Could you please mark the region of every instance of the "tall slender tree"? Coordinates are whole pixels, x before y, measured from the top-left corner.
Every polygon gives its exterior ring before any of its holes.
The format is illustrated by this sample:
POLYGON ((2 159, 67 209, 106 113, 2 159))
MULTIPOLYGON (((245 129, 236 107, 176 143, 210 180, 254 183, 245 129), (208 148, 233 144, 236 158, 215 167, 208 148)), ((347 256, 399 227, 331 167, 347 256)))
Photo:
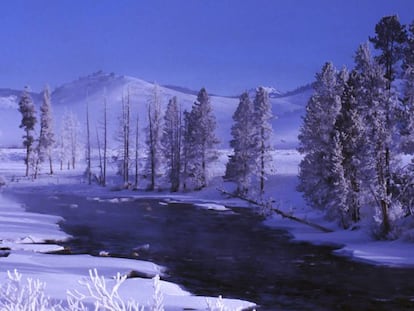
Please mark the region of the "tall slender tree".
POLYGON ((26 171, 25 175, 29 177, 29 170, 33 148, 35 140, 34 133, 35 129, 35 125, 37 121, 36 116, 35 105, 34 107, 33 101, 30 95, 27 87, 25 87, 19 102, 19 111, 22 115, 22 119, 21 121, 20 128, 24 128, 25 134, 23 137, 23 145, 25 146, 26 150, 25 162, 26 166, 26 171))
POLYGON ((147 111, 148 120, 147 135, 147 139, 146 141, 148 149, 147 166, 148 173, 150 177, 150 183, 148 187, 149 190, 154 190, 156 187, 156 178, 159 172, 161 158, 162 154, 161 147, 162 123, 162 119, 161 100, 158 85, 155 84, 152 92, 151 97, 148 102, 147 111))
POLYGON ((264 194, 264 189, 266 177, 271 172, 271 167, 270 165, 272 161, 271 152, 273 148, 271 140, 272 139, 273 131, 270 121, 273 117, 272 110, 267 91, 263 87, 259 87, 256 91, 255 98, 253 102, 253 125, 255 130, 253 138, 256 149, 255 151, 257 159, 257 164, 256 174, 260 180, 260 184, 259 188, 260 194, 264 194))
POLYGON ((79 132, 80 134, 80 125, 79 121, 77 117, 73 112, 69 110, 65 110, 63 116, 61 133, 62 137, 62 149, 64 152, 64 158, 67 163, 67 169, 75 169, 78 158, 80 151, 79 132))
POLYGON ((300 145, 299 150, 304 156, 300 164, 300 171, 299 176, 300 182, 298 188, 303 194, 308 203, 313 207, 328 211, 332 192, 332 164, 330 160, 332 156, 333 139, 335 136, 335 125, 338 114, 341 108, 341 101, 338 91, 337 72, 332 63, 328 62, 323 67, 320 73, 317 73, 314 85, 314 93, 308 102, 305 115, 299 136, 300 145))
POLYGON ((102 182, 102 186, 106 186, 107 164, 107 160, 108 140, 108 134, 107 136, 108 131, 108 127, 107 108, 107 100, 105 95, 104 100, 104 109, 103 128, 103 158, 102 179, 101 184, 102 182))
POLYGON ((130 125, 130 100, 129 89, 126 97, 123 93, 122 95, 121 104, 121 113, 119 117, 119 129, 116 138, 120 145, 118 149, 118 156, 117 154, 118 162, 118 172, 122 177, 123 182, 125 187, 129 187, 129 181, 130 159, 130 147, 131 149, 130 140, 131 136, 130 125))
POLYGON ((167 106, 166 112, 164 118, 164 127, 163 134, 161 139, 164 156, 166 160, 167 164, 167 172, 171 186, 171 191, 174 192, 178 191, 180 186, 181 162, 181 143, 182 135, 181 114, 179 106, 177 102, 177 98, 173 97, 169 102, 167 106))
POLYGON ((397 72, 396 64, 403 59, 404 51, 404 45, 407 39, 407 35, 405 30, 405 26, 401 24, 397 15, 383 17, 377 24, 375 27, 375 31, 376 35, 374 37, 370 37, 369 40, 373 43, 375 48, 381 51, 381 54, 375 57, 379 64, 383 65, 385 69, 386 87, 389 91, 391 88, 391 84, 394 80, 396 76, 396 70, 397 72))
POLYGON ((89 102, 87 102, 86 107, 86 131, 87 135, 86 148, 86 158, 87 166, 86 173, 88 181, 88 183, 90 186, 92 182, 92 178, 91 159, 91 148, 90 129, 89 110, 89 102))
POLYGON ((216 150, 216 146, 219 142, 215 134, 216 122, 208 94, 204 87, 198 92, 197 101, 193 104, 191 112, 186 117, 186 132, 184 138, 185 147, 188 152, 186 162, 186 169, 193 182, 195 189, 201 189, 207 186, 208 182, 208 165, 217 158, 216 150))
POLYGON ((392 195, 393 171, 391 164, 394 163, 394 153, 395 149, 392 144, 393 138, 396 134, 396 123, 393 117, 396 104, 395 99, 387 88, 387 80, 384 75, 384 71, 381 65, 372 58, 368 44, 363 44, 358 48, 355 58, 355 68, 359 75, 358 81, 359 81, 357 100, 361 105, 364 112, 365 135, 369 143, 365 160, 365 165, 367 169, 366 175, 371 186, 371 192, 377 208, 378 221, 380 224, 380 235, 385 236, 391 231, 391 226, 389 214, 392 207, 395 202, 392 195), (370 169, 371 173, 367 170, 370 169))
POLYGON ((52 176, 53 170, 52 150, 55 143, 55 137, 53 129, 53 122, 51 101, 51 97, 49 87, 46 85, 43 92, 43 100, 42 104, 40 108, 41 115, 40 116, 40 132, 38 144, 38 151, 39 161, 42 162, 47 159, 49 163, 49 172, 52 176))
POLYGON ((242 195, 246 195, 251 185, 251 178, 255 168, 256 156, 253 151, 255 146, 253 134, 254 134, 253 116, 254 112, 253 105, 247 92, 245 92, 240 97, 239 104, 233 116, 234 123, 231 129, 232 139, 229 144, 233 148, 234 154, 230 156, 229 160, 226 166, 226 171, 225 178, 236 182, 237 186, 236 192, 242 195))
POLYGON ((138 189, 139 175, 139 115, 138 113, 136 117, 135 136, 135 178, 135 189, 138 189))

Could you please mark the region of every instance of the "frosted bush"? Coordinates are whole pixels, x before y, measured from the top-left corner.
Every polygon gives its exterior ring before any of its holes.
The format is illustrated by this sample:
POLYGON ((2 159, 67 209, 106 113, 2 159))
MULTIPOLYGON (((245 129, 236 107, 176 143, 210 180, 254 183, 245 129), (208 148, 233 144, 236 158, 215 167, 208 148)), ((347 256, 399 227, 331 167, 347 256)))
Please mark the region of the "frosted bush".
MULTIPOLYGON (((107 284, 105 278, 99 275, 96 269, 89 271, 89 277, 79 282, 87 292, 82 292, 75 290, 67 290, 67 300, 63 302, 53 300, 45 294, 46 283, 28 278, 25 282, 21 275, 15 269, 13 273, 8 272, 8 279, 0 288, 0 311, 87 311, 91 310, 98 311, 164 311, 164 299, 161 290, 161 283, 158 275, 153 278, 153 289, 152 304, 146 308, 133 301, 124 302, 118 292, 119 288, 125 281, 127 277, 117 274, 114 280, 115 284, 111 286, 107 284)), ((221 296, 217 299, 206 299, 207 310, 212 311, 232 311, 226 307, 221 296)))
POLYGON ((160 279, 159 275, 156 275, 153 279, 153 291, 154 289, 153 296, 153 302, 152 306, 151 311, 164 311, 163 299, 163 295, 161 291, 161 286, 160 279))
POLYGON ((50 298, 45 295, 44 291, 46 284, 38 280, 34 280, 29 278, 24 283, 22 280, 22 276, 15 269, 13 273, 8 272, 8 279, 0 288, 0 310, 9 311, 47 311, 64 310, 59 303, 54 304, 50 298))
POLYGON ((103 276, 99 276, 98 271, 95 269, 89 271, 89 279, 80 281, 80 284, 84 286, 87 290, 87 293, 82 293, 76 290, 74 291, 67 291, 67 300, 70 310, 79 311, 89 310, 85 307, 85 303, 89 302, 93 302, 96 310, 121 311, 142 311, 145 309, 139 306, 139 304, 133 301, 126 302, 119 296, 118 289, 126 280, 127 276, 122 276, 118 273, 115 278, 115 284, 112 288, 108 287, 103 276))

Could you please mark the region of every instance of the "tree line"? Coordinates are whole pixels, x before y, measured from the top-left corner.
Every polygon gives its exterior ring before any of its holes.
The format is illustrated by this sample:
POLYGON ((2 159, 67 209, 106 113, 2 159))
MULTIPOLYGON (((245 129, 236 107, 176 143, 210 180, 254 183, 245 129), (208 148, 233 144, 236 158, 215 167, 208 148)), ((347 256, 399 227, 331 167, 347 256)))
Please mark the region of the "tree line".
POLYGON ((400 224, 405 217, 413 214, 414 176, 414 161, 405 166, 401 160, 403 154, 413 155, 414 151, 414 22, 407 26, 400 23, 398 15, 383 17, 375 27, 375 36, 369 38, 369 41, 359 46, 354 57, 355 66, 352 70, 345 69, 337 70, 331 62, 327 62, 316 76, 316 80, 313 85, 314 92, 308 102, 299 137, 300 144, 299 151, 305 156, 300 164, 299 188, 310 206, 324 210, 328 216, 339 221, 345 229, 364 220, 374 218, 375 232, 379 238, 389 238, 396 234, 400 224), (372 54, 371 45, 376 51, 372 54))
MULTIPOLYGON (((141 177, 147 180, 147 190, 161 189, 167 182, 171 191, 199 190, 207 186, 210 178, 209 170, 218 158, 218 148, 219 140, 215 134, 216 122, 209 95, 204 87, 200 90, 190 110, 183 110, 177 97, 170 98, 164 111, 159 87, 155 84, 147 103, 145 116, 133 115, 129 89, 122 97, 116 133, 108 133, 108 115, 106 97, 103 101, 103 112, 96 130, 96 140, 91 126, 89 106, 87 102, 85 112, 86 120, 85 129, 86 135, 84 143, 80 139, 80 123, 73 112, 65 111, 62 117, 60 133, 57 138, 53 126, 50 90, 45 87, 40 119, 40 134, 36 136, 35 127, 37 120, 35 107, 28 91, 24 90, 19 103, 19 110, 23 116, 20 127, 24 129, 23 143, 26 149, 25 163, 27 176, 37 177, 43 164, 48 163, 50 175, 54 173, 52 154, 60 161, 60 168, 74 169, 82 151, 85 151, 86 168, 85 175, 89 184, 96 182, 103 186, 107 185, 107 168, 108 162, 116 163, 118 173, 122 178, 123 187, 137 189, 141 177), (98 173, 93 170, 92 141, 96 141, 98 156, 98 173), (108 135, 114 135, 117 146, 113 148, 115 152, 109 150, 108 135), (147 124, 141 139, 140 135, 140 117, 146 118, 147 124), (145 144, 145 152, 140 147, 145 144)), ((236 111, 233 116, 234 123, 231 132, 233 138, 230 143, 233 151, 226 166, 225 178, 235 182, 237 186, 236 193, 245 195, 264 192, 264 184, 267 174, 271 173, 272 129, 270 122, 272 115, 271 107, 266 89, 259 87, 252 101, 247 92, 242 94, 236 111)))

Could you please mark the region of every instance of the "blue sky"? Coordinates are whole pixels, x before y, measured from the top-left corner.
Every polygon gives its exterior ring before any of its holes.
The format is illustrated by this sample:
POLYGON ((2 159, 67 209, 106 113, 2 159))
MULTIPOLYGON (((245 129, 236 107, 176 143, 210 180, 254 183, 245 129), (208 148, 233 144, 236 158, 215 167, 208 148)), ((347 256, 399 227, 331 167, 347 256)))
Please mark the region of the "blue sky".
POLYGON ((374 34, 375 24, 385 15, 398 14, 402 23, 411 23, 414 19, 414 0, 203 0, 112 0, 6 0, 1 2, 0 17, 0 86, 19 89, 28 84, 34 91, 38 91, 47 83, 53 87, 99 70, 134 76, 161 84, 170 84, 184 86, 196 90, 204 86, 209 92, 229 95, 238 94, 247 89, 259 85, 274 86, 285 91, 313 81, 315 73, 320 69, 324 62, 330 60, 339 68, 343 65, 352 66, 353 55, 358 45, 374 34))

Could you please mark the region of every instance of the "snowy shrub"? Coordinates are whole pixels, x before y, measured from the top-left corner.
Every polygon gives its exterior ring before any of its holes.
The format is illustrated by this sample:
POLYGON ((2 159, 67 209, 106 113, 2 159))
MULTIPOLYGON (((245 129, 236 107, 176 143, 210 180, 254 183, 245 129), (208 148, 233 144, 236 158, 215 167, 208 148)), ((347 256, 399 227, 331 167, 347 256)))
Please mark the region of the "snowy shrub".
POLYGON ((222 296, 219 296, 218 299, 217 299, 213 301, 211 299, 207 299, 206 301, 208 308, 209 311, 228 311, 227 307, 226 309, 225 307, 222 298, 222 296))
MULTIPOLYGON (((153 290, 152 303, 146 307, 140 305, 136 302, 131 300, 127 302, 123 301, 118 292, 119 288, 126 280, 128 276, 122 276, 118 273, 114 279, 115 283, 113 286, 109 286, 103 276, 99 275, 96 269, 89 271, 89 277, 78 282, 87 290, 83 293, 77 290, 67 290, 67 301, 57 301, 52 299, 45 294, 46 283, 28 278, 24 283, 22 276, 15 269, 13 273, 8 272, 8 278, 6 282, 0 286, 0 311, 86 311, 90 310, 101 311, 164 311, 164 299, 161 290, 161 283, 158 275, 153 278, 153 290)), ((221 296, 217 299, 206 299, 207 310, 212 311, 232 311, 226 307, 221 296)))
POLYGON ((163 300, 163 295, 161 291, 161 286, 160 279, 159 275, 156 275, 153 279, 153 291, 154 289, 153 296, 153 302, 152 306, 151 311, 164 311, 163 300))
POLYGON ((34 311, 43 310, 47 311, 64 310, 59 303, 54 304, 49 297, 45 295, 44 289, 45 291, 46 284, 38 280, 27 279, 25 284, 22 280, 22 276, 15 269, 13 273, 8 272, 8 280, 0 288, 0 310, 11 311, 34 311))
POLYGON ((76 290, 67 292, 67 299, 70 310, 77 311, 82 311, 89 310, 85 307, 85 303, 93 302, 96 310, 121 311, 143 311, 145 307, 140 307, 138 303, 131 301, 127 303, 119 296, 118 289, 126 280, 127 276, 122 276, 118 273, 115 278, 115 284, 112 288, 108 287, 103 276, 99 276, 98 271, 95 269, 89 271, 89 279, 80 281, 80 284, 87 288, 87 293, 83 294, 76 290))

